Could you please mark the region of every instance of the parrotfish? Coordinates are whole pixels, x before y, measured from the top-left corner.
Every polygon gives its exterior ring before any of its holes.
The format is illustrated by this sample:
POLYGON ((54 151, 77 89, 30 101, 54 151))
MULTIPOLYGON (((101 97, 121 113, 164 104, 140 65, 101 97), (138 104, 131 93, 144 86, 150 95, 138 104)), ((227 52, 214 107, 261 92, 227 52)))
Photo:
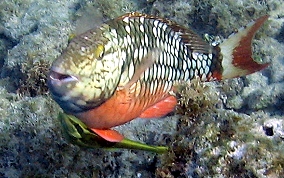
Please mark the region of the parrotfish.
POLYGON ((153 118, 162 117, 173 111, 177 104, 177 98, 171 93, 175 92, 175 85, 180 82, 188 82, 197 77, 204 82, 234 78, 250 74, 265 68, 269 63, 259 64, 253 60, 251 44, 256 32, 268 18, 267 14, 259 18, 230 36, 221 43, 216 45, 212 45, 205 41, 191 30, 172 21, 150 15, 133 12, 108 21, 97 28, 88 31, 73 38, 61 55, 54 61, 51 67, 48 79, 48 85, 53 99, 58 103, 65 113, 72 115, 80 119, 93 132, 110 142, 120 142, 124 136, 111 128, 128 122, 136 118, 153 118))

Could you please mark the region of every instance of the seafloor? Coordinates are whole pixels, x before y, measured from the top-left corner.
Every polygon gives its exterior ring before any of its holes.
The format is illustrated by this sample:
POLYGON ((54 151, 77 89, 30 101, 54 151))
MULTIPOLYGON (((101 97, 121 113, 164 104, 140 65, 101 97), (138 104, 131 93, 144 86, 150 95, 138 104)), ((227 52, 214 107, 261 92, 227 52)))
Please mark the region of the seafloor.
POLYGON ((112 0, 97 1, 71 0, 0 0, 0 68, 1 72, 0 91, 0 177, 167 177, 284 177, 284 171, 284 24, 284 4, 282 0, 238 0, 175 0, 124 0, 120 1, 112 0), (130 11, 137 11, 156 15, 174 20, 195 30, 202 36, 206 33, 224 38, 228 36, 238 28, 263 15, 269 14, 270 18, 256 35, 253 45, 255 58, 260 62, 271 62, 270 66, 263 71, 241 78, 203 84, 193 83, 191 87, 181 86, 181 100, 175 116, 148 121, 136 120, 117 128, 129 138, 155 145, 168 145, 172 150, 162 155, 142 151, 120 150, 86 149, 68 143, 62 134, 57 115, 61 108, 50 98, 46 84, 46 75, 51 62, 62 52, 72 34, 76 34, 99 25, 103 21, 130 11))

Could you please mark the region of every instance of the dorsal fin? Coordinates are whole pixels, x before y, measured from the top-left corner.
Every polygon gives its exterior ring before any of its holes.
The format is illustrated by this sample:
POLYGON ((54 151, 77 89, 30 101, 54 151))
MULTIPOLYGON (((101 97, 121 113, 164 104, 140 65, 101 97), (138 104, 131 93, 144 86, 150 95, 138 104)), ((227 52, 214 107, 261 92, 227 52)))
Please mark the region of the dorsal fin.
POLYGON ((204 41, 201 37, 191 30, 189 29, 174 23, 175 24, 170 25, 171 28, 177 33, 178 33, 181 38, 183 43, 192 51, 198 52, 201 53, 207 53, 210 51, 211 47, 208 43, 204 41))

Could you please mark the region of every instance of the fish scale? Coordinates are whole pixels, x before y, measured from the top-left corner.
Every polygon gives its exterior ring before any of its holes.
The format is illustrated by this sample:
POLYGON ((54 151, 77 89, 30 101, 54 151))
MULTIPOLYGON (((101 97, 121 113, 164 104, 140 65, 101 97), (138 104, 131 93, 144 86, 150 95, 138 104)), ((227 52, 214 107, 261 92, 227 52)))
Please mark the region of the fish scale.
POLYGON ((110 138, 113 133, 110 128, 127 122, 138 117, 146 118, 161 117, 174 110, 178 100, 171 94, 176 91, 173 85, 183 81, 189 81, 197 76, 203 81, 220 80, 247 75, 265 68, 269 64, 257 64, 252 57, 251 42, 256 32, 269 17, 264 16, 248 24, 246 28, 242 28, 235 34, 216 46, 212 46, 204 41, 193 31, 166 19, 135 12, 126 14, 117 18, 107 21, 98 28, 90 30, 75 37, 60 56, 52 64, 48 80, 48 85, 52 96, 66 113, 76 116, 90 128, 93 132, 110 141, 117 141, 124 137, 110 138))
MULTIPOLYGON (((140 49, 136 47, 139 46, 145 47, 147 51, 151 51, 151 48, 157 48, 161 49, 160 55, 153 66, 147 71, 146 75, 142 75, 140 79, 142 83, 143 82, 150 83, 150 87, 151 91, 150 93, 155 94, 156 85, 153 89, 154 82, 157 80, 165 80, 164 84, 169 80, 174 81, 183 80, 187 80, 191 79, 195 77, 195 75, 203 76, 202 79, 207 80, 210 75, 209 70, 205 70, 204 68, 210 68, 210 65, 204 66, 201 67, 200 59, 199 58, 205 56, 207 56, 203 59, 212 60, 209 56, 213 54, 209 52, 213 50, 209 48, 207 54, 198 55, 197 58, 192 58, 192 51, 187 48, 191 44, 184 44, 181 39, 175 31, 163 22, 157 19, 145 19, 145 17, 135 17, 131 18, 127 17, 123 17, 122 21, 118 21, 114 20, 109 23, 110 28, 117 28, 118 38, 123 39, 123 36, 128 35, 133 39, 133 43, 124 42, 124 46, 122 46, 122 50, 126 53, 130 61, 125 64, 126 65, 125 72, 133 71, 132 67, 139 68, 139 61, 141 61, 146 54, 143 50, 137 52, 133 49, 140 49), (162 72, 168 74, 162 78, 157 78, 156 75, 158 70, 169 70, 169 72, 162 72), (193 65, 193 69, 191 69, 191 60, 196 60, 196 64, 200 64, 195 71, 192 71, 196 65, 193 65), (134 54, 141 52, 139 58, 134 54), (185 49, 189 52, 184 53, 185 49), (147 34, 144 34, 146 29, 147 34), (179 51, 179 48, 184 49, 179 51), (123 49, 130 49, 128 51, 123 49), (149 46, 145 46, 146 43, 149 46), (185 75, 186 72, 189 75, 185 75), (165 68, 164 64, 166 63, 165 68)), ((131 79, 133 72, 124 75, 128 75, 127 80, 131 79)), ((170 90, 172 83, 171 81, 171 85, 168 85, 167 90, 170 90)), ((129 82, 127 81, 121 81, 124 83, 129 82)), ((212 62, 208 62, 205 64, 209 64, 212 62)))

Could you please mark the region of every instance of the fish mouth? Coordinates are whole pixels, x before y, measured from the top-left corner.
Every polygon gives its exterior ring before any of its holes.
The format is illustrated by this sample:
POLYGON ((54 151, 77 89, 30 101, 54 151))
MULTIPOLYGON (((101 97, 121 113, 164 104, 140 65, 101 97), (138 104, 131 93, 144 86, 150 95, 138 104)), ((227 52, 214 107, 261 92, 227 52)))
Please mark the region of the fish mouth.
POLYGON ((84 112, 93 108, 102 102, 99 100, 94 102, 92 101, 85 101, 83 95, 84 91, 79 91, 79 92, 74 89, 76 85, 80 81, 79 77, 74 76, 69 74, 61 69, 54 67, 53 66, 50 70, 47 83, 49 88, 50 93, 52 97, 66 113, 70 114, 75 115, 78 113, 84 112))
POLYGON ((49 72, 47 84, 48 84, 49 90, 52 97, 60 106, 65 112, 72 114, 78 112, 82 112, 80 111, 85 110, 79 106, 76 102, 77 98, 71 97, 70 93, 71 91, 72 86, 73 86, 79 81, 78 77, 76 77, 72 75, 67 74, 63 71, 55 67, 52 67, 49 72))
POLYGON ((72 75, 66 74, 59 69, 58 69, 54 67, 52 68, 51 69, 49 75, 49 79, 51 82, 59 84, 62 83, 76 82, 78 81, 78 77, 76 77, 72 75))

